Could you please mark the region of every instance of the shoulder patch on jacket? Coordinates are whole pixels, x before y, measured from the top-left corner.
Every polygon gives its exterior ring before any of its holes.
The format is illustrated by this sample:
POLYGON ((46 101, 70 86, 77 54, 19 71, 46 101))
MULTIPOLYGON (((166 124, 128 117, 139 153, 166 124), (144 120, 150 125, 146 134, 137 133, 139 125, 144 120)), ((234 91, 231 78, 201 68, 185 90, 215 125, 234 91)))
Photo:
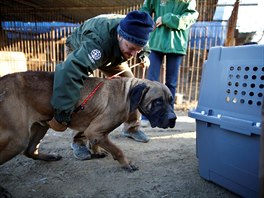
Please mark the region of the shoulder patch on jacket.
POLYGON ((101 54, 100 50, 96 49, 94 49, 91 51, 91 55, 94 60, 99 60, 101 58, 101 54))
POLYGON ((90 60, 90 61, 94 63, 96 61, 94 60, 99 60, 101 58, 101 54, 100 50, 96 49, 93 49, 89 55, 88 53, 88 56, 90 60))

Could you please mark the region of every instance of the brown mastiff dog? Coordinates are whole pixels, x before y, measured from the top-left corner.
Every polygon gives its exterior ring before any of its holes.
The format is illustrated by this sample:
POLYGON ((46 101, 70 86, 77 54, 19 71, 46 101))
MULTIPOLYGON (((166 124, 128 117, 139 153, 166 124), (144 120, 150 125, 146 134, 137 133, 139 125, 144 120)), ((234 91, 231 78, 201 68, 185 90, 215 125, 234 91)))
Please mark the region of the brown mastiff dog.
MULTIPOLYGON (((137 109, 149 119, 152 127, 166 128, 175 126, 176 116, 172 107, 171 108, 172 97, 168 88, 163 84, 156 82, 134 78, 121 78, 111 79, 95 78, 91 77, 86 80, 81 95, 80 104, 89 95, 100 82, 104 83, 89 100, 84 109, 72 115, 72 121, 68 127, 74 130, 82 131, 89 140, 93 153, 100 155, 99 147, 103 148, 111 154, 122 166, 130 171, 134 171, 138 168, 131 164, 127 158, 119 148, 109 140, 108 134, 128 119, 129 114, 137 109)), ((53 111, 50 100, 52 94, 53 78, 53 73, 49 72, 22 72, 8 75, 0 78, 0 164, 4 163, 22 152, 29 158, 48 161, 59 160, 60 156, 41 153, 38 150, 38 145, 46 133, 49 128, 47 121, 52 119, 53 115, 53 111)))

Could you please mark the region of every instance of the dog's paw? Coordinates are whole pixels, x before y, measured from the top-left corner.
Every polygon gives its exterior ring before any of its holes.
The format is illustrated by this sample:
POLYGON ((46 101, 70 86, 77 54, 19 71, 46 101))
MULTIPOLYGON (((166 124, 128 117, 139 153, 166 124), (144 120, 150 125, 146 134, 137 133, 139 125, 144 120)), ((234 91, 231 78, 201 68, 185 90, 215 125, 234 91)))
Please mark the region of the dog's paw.
POLYGON ((12 198, 12 196, 7 190, 0 186, 0 197, 3 198, 1 197, 6 198, 12 198))
POLYGON ((48 156, 47 161, 57 161, 61 159, 63 157, 59 155, 46 155, 48 156))
POLYGON ((92 159, 97 158, 103 158, 108 156, 108 153, 106 152, 100 152, 102 153, 91 154, 92 159))
POLYGON ((32 158, 36 160, 51 161, 57 161, 61 159, 62 157, 63 156, 52 154, 40 154, 34 157, 32 158))
POLYGON ((42 153, 34 154, 33 152, 33 154, 26 151, 23 154, 28 157, 35 160, 51 161, 57 161, 61 159, 62 157, 62 156, 54 154, 46 154, 42 153))
POLYGON ((135 165, 130 162, 129 163, 129 164, 125 166, 122 167, 123 169, 129 172, 133 172, 139 170, 139 167, 135 165))

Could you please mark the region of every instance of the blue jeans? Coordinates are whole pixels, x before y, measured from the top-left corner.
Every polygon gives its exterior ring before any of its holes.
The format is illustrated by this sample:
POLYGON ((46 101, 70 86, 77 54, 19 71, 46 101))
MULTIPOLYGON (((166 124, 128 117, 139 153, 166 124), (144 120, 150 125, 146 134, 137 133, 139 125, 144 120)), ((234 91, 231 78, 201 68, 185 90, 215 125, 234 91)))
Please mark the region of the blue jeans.
MULTIPOLYGON (((166 54, 166 71, 165 84, 169 89, 170 90, 173 97, 173 101, 172 106, 174 105, 175 96, 178 79, 178 75, 179 69, 183 56, 182 54, 170 53, 164 53, 152 50, 149 57, 150 61, 150 66, 148 69, 147 75, 147 79, 154 81, 160 81, 160 71, 163 58, 166 54)), ((142 115, 142 120, 146 120, 145 116, 142 115)))

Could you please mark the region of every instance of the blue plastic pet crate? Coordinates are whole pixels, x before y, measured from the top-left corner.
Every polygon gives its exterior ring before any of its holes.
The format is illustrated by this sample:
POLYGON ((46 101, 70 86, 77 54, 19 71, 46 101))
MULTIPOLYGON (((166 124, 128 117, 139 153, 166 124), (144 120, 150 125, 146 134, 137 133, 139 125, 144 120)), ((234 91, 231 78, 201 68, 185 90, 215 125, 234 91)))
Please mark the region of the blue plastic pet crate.
POLYGON ((241 196, 253 198, 259 196, 259 156, 261 121, 261 108, 263 99, 264 87, 264 45, 249 45, 251 46, 228 47, 215 47, 210 49, 208 58, 203 67, 198 104, 195 110, 189 111, 189 116, 196 119, 196 150, 199 163, 199 170, 200 176, 222 186, 231 191, 241 196))

